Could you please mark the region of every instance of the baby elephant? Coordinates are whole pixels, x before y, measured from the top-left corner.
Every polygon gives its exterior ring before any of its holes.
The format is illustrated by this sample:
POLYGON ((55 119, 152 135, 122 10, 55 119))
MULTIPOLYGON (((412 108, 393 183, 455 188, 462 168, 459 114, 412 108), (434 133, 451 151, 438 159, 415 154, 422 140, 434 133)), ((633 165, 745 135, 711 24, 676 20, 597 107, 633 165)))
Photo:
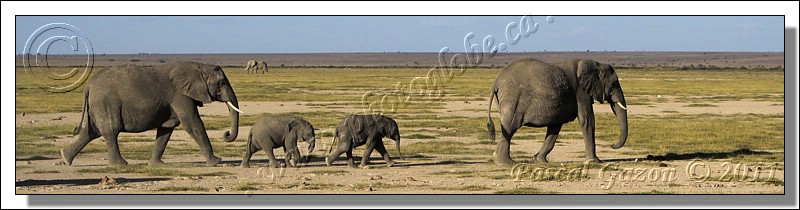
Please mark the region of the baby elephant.
MULTIPOLYGON (((303 119, 290 117, 265 117, 256 122, 252 127, 248 137, 247 150, 241 164, 242 167, 246 168, 250 167, 249 162, 253 153, 263 149, 267 153, 271 167, 278 167, 279 165, 274 156, 273 149, 283 147, 286 155, 285 159, 287 166, 296 167, 300 156, 299 150, 297 146, 298 139, 309 144, 308 148, 309 154, 314 151, 315 143, 315 135, 313 126, 307 121, 303 119)), ((310 155, 306 157, 306 162, 310 160, 310 155)))
POLYGON ((352 152, 353 148, 359 146, 366 144, 366 148, 362 157, 359 167, 365 167, 368 163, 370 155, 373 149, 377 150, 385 160, 388 167, 392 166, 394 162, 391 160, 381 138, 386 137, 395 140, 398 154, 402 160, 400 149, 400 136, 397 123, 392 119, 386 116, 374 114, 376 115, 350 115, 340 122, 336 129, 332 145, 326 158, 326 165, 331 166, 332 162, 341 155, 341 153, 346 152, 349 167, 355 167, 352 152), (340 140, 336 151, 332 152, 337 136, 340 140))

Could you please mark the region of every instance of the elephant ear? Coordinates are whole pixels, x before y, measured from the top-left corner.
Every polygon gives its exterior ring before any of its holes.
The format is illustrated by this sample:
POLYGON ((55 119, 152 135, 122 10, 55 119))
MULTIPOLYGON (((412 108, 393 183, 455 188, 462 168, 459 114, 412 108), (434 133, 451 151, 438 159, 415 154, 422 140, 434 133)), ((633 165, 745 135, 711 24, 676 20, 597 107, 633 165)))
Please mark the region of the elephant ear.
POLYGON ((197 66, 185 64, 179 64, 169 72, 169 76, 176 90, 182 94, 187 96, 197 101, 205 103, 210 103, 212 101, 208 92, 208 87, 206 83, 206 77, 197 66))
POLYGON ((578 64, 577 73, 580 87, 595 100, 601 103, 605 101, 605 86, 601 80, 597 67, 598 63, 593 61, 581 60, 578 64))
POLYGON ((290 133, 290 136, 296 138, 302 136, 302 135, 297 134, 303 129, 301 129, 299 121, 296 119, 291 119, 287 125, 287 132, 290 133))
POLYGON ((615 84, 618 83, 618 78, 615 72, 615 70, 611 65, 607 64, 599 64, 598 68, 599 70, 599 77, 605 87, 604 92, 606 96, 607 99, 611 94, 613 87, 617 86, 619 86, 615 84))
POLYGON ((385 119, 383 115, 378 114, 376 115, 372 115, 372 121, 371 125, 373 125, 377 128, 374 130, 378 130, 382 131, 384 129, 385 125, 385 119))

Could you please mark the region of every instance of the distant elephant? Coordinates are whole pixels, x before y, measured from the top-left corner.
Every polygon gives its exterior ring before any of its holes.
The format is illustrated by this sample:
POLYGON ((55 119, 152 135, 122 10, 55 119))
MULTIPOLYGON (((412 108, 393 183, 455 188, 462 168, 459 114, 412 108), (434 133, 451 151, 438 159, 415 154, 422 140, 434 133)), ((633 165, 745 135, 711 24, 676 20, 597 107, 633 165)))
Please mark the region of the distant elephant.
POLYGON ((91 141, 101 136, 105 138, 109 153, 108 164, 113 165, 126 165, 127 161, 121 156, 117 139, 120 132, 136 133, 157 129, 156 141, 149 164, 154 165, 163 164, 161 158, 174 128, 181 124, 200 147, 208 166, 214 166, 222 160, 215 156, 197 107, 213 101, 225 102, 229 108, 231 119, 231 131, 224 132, 224 141, 231 142, 237 138, 239 118, 238 101, 228 79, 220 66, 189 62, 183 62, 149 67, 130 65, 113 67, 104 71, 100 71, 89 79, 84 90, 82 118, 74 133, 79 135, 76 141, 61 150, 62 157, 67 165, 71 165, 76 155, 91 141))
POLYGON ((315 133, 312 124, 305 120, 300 118, 286 117, 265 117, 256 122, 252 127, 248 139, 246 153, 243 158, 241 166, 245 168, 250 168, 249 164, 252 154, 263 149, 267 154, 271 167, 277 168, 279 165, 273 153, 273 149, 283 147, 286 155, 285 156, 286 165, 296 167, 300 156, 299 150, 297 146, 298 140, 309 143, 308 149, 309 154, 306 158, 307 163, 310 159, 310 153, 314 151, 315 145, 315 133))
POLYGON ((326 163, 329 167, 335 159, 339 157, 342 153, 346 152, 347 156, 348 166, 355 167, 352 152, 353 148, 366 144, 366 148, 362 157, 359 167, 365 167, 368 163, 369 157, 374 148, 379 152, 386 162, 387 166, 391 167, 394 163, 391 159, 383 143, 382 138, 385 137, 395 140, 398 154, 402 160, 400 149, 400 135, 398 125, 392 118, 383 115, 375 114, 370 115, 350 115, 340 122, 336 129, 331 147, 326 158, 326 163), (338 146, 336 151, 332 151, 337 137, 340 139, 338 146))
POLYGON ((263 72, 261 73, 264 74, 268 73, 267 63, 265 61, 261 61, 249 60, 245 67, 246 67, 245 70, 249 72, 247 73, 250 74, 254 72, 257 74, 259 69, 263 72))
POLYGON ((491 118, 491 106, 495 99, 498 102, 503 140, 498 141, 493 155, 496 164, 503 165, 509 165, 514 163, 509 154, 511 138, 521 126, 536 127, 548 127, 544 143, 539 152, 535 156, 535 162, 547 162, 546 158, 553 148, 561 128, 563 124, 573 121, 577 116, 584 137, 586 154, 586 158, 591 161, 600 162, 595 150, 595 121, 592 102, 596 100, 601 103, 608 102, 612 110, 617 117, 620 127, 620 141, 611 148, 618 149, 624 145, 627 138, 628 130, 626 101, 615 71, 612 66, 589 60, 572 60, 552 65, 535 59, 524 59, 513 63, 501 70, 494 83, 489 101, 489 113, 487 125, 491 140, 495 141, 495 131, 494 124, 491 118))

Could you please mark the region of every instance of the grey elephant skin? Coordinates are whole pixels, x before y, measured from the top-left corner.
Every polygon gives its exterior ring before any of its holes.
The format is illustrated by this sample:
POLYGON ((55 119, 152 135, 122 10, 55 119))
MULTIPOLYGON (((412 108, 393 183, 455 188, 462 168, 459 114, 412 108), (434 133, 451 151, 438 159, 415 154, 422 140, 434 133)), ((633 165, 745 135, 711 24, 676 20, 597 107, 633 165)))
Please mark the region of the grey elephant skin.
POLYGON ((268 73, 268 69, 267 64, 265 61, 261 61, 249 60, 246 65, 245 68, 245 70, 249 73, 247 74, 251 74, 254 72, 257 74, 260 69, 262 72, 262 74, 264 74, 268 73))
POLYGON ((305 120, 300 118, 288 117, 265 117, 256 122, 252 127, 248 136, 247 149, 242 161, 241 166, 246 168, 250 167, 249 163, 252 156, 256 151, 264 150, 267 154, 271 167, 277 167, 279 166, 272 149, 283 147, 285 152, 285 160, 287 166, 296 167, 300 156, 299 150, 297 146, 298 141, 306 142, 309 144, 308 148, 309 154, 306 158, 307 163, 310 159, 310 153, 314 151, 315 145, 315 133, 312 124, 305 120))
POLYGON ((493 102, 497 102, 499 111, 502 137, 497 143, 493 156, 496 164, 501 165, 509 165, 514 163, 509 154, 511 138, 521 126, 536 127, 547 127, 545 141, 539 152, 535 154, 534 162, 547 162, 547 155, 552 151, 562 125, 578 119, 584 138, 586 155, 586 159, 591 161, 600 162, 595 149, 595 121, 593 109, 593 100, 601 103, 608 102, 618 120, 620 127, 620 138, 618 143, 611 147, 615 149, 622 147, 627 139, 628 129, 626 101, 617 76, 613 67, 609 65, 590 60, 571 60, 554 64, 550 64, 534 59, 525 59, 514 62, 501 70, 491 90, 491 95, 489 99, 489 113, 487 125, 491 140, 495 142, 495 127, 491 117, 491 107, 493 102))
POLYGON ((170 137, 175 127, 182 123, 186 130, 199 146, 208 166, 215 166, 221 159, 215 156, 197 107, 213 101, 227 102, 232 124, 229 131, 224 132, 224 141, 231 142, 237 138, 239 118, 238 100, 225 74, 220 66, 189 62, 184 62, 150 67, 130 65, 112 67, 98 72, 87 81, 83 94, 82 120, 75 130, 75 134, 79 135, 75 141, 61 150, 62 159, 71 166, 75 157, 90 141, 102 136, 108 148, 108 164, 113 165, 126 165, 127 161, 121 156, 117 138, 120 132, 137 133, 157 129, 155 144, 149 164, 155 165, 164 163, 161 159, 170 137))
POLYGON ((347 153, 348 166, 355 167, 354 159, 352 153, 353 148, 363 145, 366 145, 359 167, 366 167, 370 156, 373 150, 377 150, 386 162, 387 166, 391 167, 394 163, 389 156, 382 140, 383 136, 395 140, 398 154, 402 158, 400 151, 400 134, 397 122, 389 117, 377 114, 371 115, 350 115, 340 122, 336 128, 333 141, 325 162, 329 166, 343 153, 347 153), (336 151, 333 151, 337 136, 339 140, 336 151))

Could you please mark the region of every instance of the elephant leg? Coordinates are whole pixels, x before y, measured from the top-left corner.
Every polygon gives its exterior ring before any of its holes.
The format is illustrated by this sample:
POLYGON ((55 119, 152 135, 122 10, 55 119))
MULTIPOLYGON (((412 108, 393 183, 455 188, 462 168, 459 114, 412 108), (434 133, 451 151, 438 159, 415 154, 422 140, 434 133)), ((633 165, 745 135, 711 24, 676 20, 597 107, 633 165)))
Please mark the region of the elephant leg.
POLYGON ((270 167, 274 168, 278 168, 280 165, 280 164, 276 159, 274 153, 273 148, 265 148, 264 150, 269 160, 270 167))
POLYGON ((331 166, 334 161, 343 153, 347 151, 340 148, 337 148, 336 151, 334 151, 326 157, 326 164, 327 166, 331 166))
POLYGON ((535 156, 535 160, 534 161, 538 163, 546 163, 548 162, 546 157, 552 150, 558 137, 560 131, 562 127, 562 125, 555 125, 551 126, 548 126, 546 136, 542 146, 537 154, 533 155, 535 156))
POLYGON ((367 143, 365 149, 363 153, 362 159, 359 165, 359 167, 364 168, 362 167, 367 167, 368 163, 369 163, 369 159, 372 152, 375 148, 378 141, 383 141, 379 138, 371 138, 367 143))
POLYGON ((348 162, 349 166, 350 165, 352 161, 351 159, 352 155, 351 150, 350 141, 346 140, 342 140, 343 135, 340 135, 340 138, 339 143, 336 149, 336 150, 329 154, 326 158, 326 164, 327 166, 331 166, 334 161, 343 153, 347 152, 348 162))
POLYGON ((184 126, 186 130, 199 146, 201 151, 205 157, 207 166, 216 166, 221 160, 221 158, 215 156, 203 122, 201 119, 197 108, 192 100, 186 98, 175 103, 178 104, 173 104, 173 108, 180 121, 184 126))
POLYGON ((384 141, 378 141, 375 147, 375 148, 381 155, 385 161, 387 166, 387 167, 391 167, 394 163, 394 161, 392 161, 387 151, 383 142, 384 141))
MULTIPOLYGON (((597 157, 596 153, 595 142, 595 121, 593 111, 585 111, 587 112, 586 116, 578 115, 578 120, 581 125, 584 138, 586 155, 586 160, 600 163, 602 161, 597 157)), ((589 110, 592 108, 590 107, 583 109, 589 110)))
POLYGON ((174 130, 172 127, 168 128, 162 127, 157 128, 157 135, 156 142, 154 146, 151 158, 148 165, 160 165, 164 164, 162 157, 165 150, 167 144, 171 135, 174 130))
POLYGON ((515 125, 509 126, 501 125, 501 129, 503 138, 497 141, 497 145, 494 154, 494 160, 496 164, 501 165, 513 165, 515 162, 511 159, 510 152, 510 145, 512 137, 517 130, 519 129, 519 125, 515 125))
POLYGON ((253 142, 249 142, 248 145, 247 149, 246 147, 246 152, 240 165, 244 168, 248 168, 250 167, 249 163, 253 154, 259 150, 256 146, 251 143, 253 142))
POLYGON ((351 148, 346 151, 347 161, 347 163, 349 167, 355 168, 358 166, 356 166, 354 161, 355 159, 352 152, 352 148, 351 148))
POLYGON ((291 161, 292 167, 298 167, 298 164, 300 160, 301 156, 301 155, 298 148, 296 146, 295 149, 291 150, 292 155, 293 159, 291 161))
POLYGON ((285 156, 284 161, 286 166, 289 167, 295 167, 297 164, 296 160, 298 160, 298 158, 295 154, 296 148, 291 148, 293 147, 287 145, 285 146, 284 147, 284 152, 285 156))
POLYGON ((103 133, 103 137, 105 138, 108 150, 108 164, 114 166, 127 165, 128 163, 121 155, 119 148, 118 141, 118 137, 119 131, 108 131, 103 133))
POLYGON ((82 131, 76 141, 71 144, 63 149, 61 151, 62 158, 67 165, 71 166, 74 159, 77 155, 88 143, 97 138, 101 136, 96 130, 88 129, 88 131, 82 131))

